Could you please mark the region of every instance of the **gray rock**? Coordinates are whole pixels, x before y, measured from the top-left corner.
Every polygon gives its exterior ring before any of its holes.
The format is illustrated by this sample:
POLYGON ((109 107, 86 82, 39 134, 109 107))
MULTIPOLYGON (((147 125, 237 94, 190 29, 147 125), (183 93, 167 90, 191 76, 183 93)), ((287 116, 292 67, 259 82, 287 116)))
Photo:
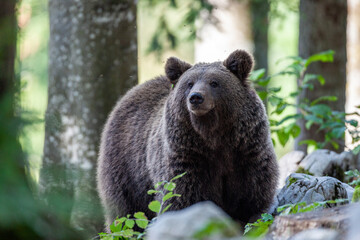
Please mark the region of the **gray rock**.
POLYGON ((356 203, 351 211, 351 215, 350 219, 349 230, 348 235, 346 239, 349 240, 359 240, 360 238, 360 230, 359 226, 360 220, 360 203, 356 203))
POLYGON ((292 173, 286 180, 286 184, 280 191, 275 198, 273 204, 268 212, 272 214, 277 214, 277 207, 287 204, 292 204, 301 202, 305 202, 308 204, 319 201, 322 201, 338 199, 347 199, 351 200, 354 189, 347 184, 343 183, 336 179, 331 177, 315 177, 310 175, 297 173, 292 173))
POLYGON ((169 240, 192 239, 193 236, 211 223, 215 223, 223 225, 225 227, 221 227, 221 231, 216 232, 215 235, 205 238, 210 240, 221 239, 227 239, 233 237, 239 236, 241 232, 238 227, 225 212, 213 203, 211 202, 201 202, 180 211, 168 212, 159 217, 159 219, 148 229, 147 240, 155 240, 164 239, 169 240))
POLYGON ((295 236, 298 237, 295 239, 317 239, 316 236, 323 236, 324 238, 319 239, 330 239, 336 235, 341 237, 341 239, 345 239, 349 226, 349 221, 353 207, 349 204, 344 205, 330 208, 326 208, 308 212, 293 214, 276 216, 273 223, 270 227, 265 239, 268 240, 289 240, 294 238, 295 236), (336 230, 337 234, 327 233, 323 232, 323 234, 316 234, 313 232, 306 232, 309 230, 314 229, 318 229, 323 228, 336 230), (297 236, 300 232, 305 232, 297 236))
POLYGON ((337 231, 332 229, 331 229, 318 228, 314 229, 307 230, 300 232, 289 238, 289 240, 337 240, 341 239, 340 236, 340 235, 337 231))
POLYGON ((284 186, 286 178, 292 173, 296 172, 299 166, 299 164, 304 158, 306 156, 304 152, 300 151, 291 151, 283 156, 283 157, 279 159, 279 168, 280 172, 279 177, 279 182, 278 187, 281 188, 284 186))
POLYGON ((338 178, 343 177, 343 172, 348 170, 357 168, 357 157, 350 152, 343 152, 339 154, 329 150, 322 149, 315 151, 307 156, 300 162, 299 166, 310 172, 312 174, 317 177, 324 176, 332 176, 338 178))

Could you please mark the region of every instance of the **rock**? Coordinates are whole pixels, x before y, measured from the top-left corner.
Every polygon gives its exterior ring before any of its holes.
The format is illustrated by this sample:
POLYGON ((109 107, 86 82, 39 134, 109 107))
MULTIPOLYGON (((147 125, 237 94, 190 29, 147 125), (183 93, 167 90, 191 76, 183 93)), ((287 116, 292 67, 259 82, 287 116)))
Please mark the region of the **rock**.
POLYGON ((352 205, 346 205, 332 208, 320 209, 321 210, 282 216, 276 216, 274 221, 270 228, 268 233, 265 239, 270 240, 280 240, 321 239, 325 240, 332 239, 339 239, 339 236, 346 236, 348 225, 352 210, 352 205), (329 231, 307 231, 305 230, 315 229, 320 230, 317 228, 333 229, 337 232, 329 231), (320 236, 320 232, 324 238, 316 238, 316 236, 320 236))
POLYGON ((306 156, 304 152, 300 151, 291 151, 283 156, 283 157, 279 159, 279 168, 280 172, 279 181, 278 187, 281 188, 284 186, 286 178, 292 173, 296 172, 299 166, 298 167, 299 164, 304 158, 306 156))
POLYGON ((288 239, 291 240, 338 240, 340 239, 340 235, 337 231, 332 229, 317 228, 315 229, 306 230, 296 234, 288 239))
POLYGON ((351 211, 351 215, 350 219, 348 237, 347 235, 347 240, 359 240, 360 238, 360 230, 359 226, 360 220, 360 203, 353 204, 354 206, 354 207, 351 211))
POLYGON ((164 239, 169 240, 192 239, 195 234, 202 230, 210 224, 214 222, 216 226, 221 226, 217 232, 211 236, 206 238, 211 240, 220 239, 226 239, 232 237, 239 236, 241 233, 240 229, 223 210, 211 202, 201 202, 182 210, 172 212, 168 212, 159 217, 159 219, 148 229, 147 240, 155 240, 164 239))
POLYGON ((343 183, 336 179, 331 177, 316 177, 309 175, 298 173, 292 173, 286 180, 286 184, 280 191, 275 198, 273 204, 268 212, 272 214, 278 214, 276 210, 278 207, 287 204, 292 204, 301 202, 305 202, 308 204, 319 201, 322 201, 338 199, 347 199, 351 200, 354 189, 347 184, 343 183))
POLYGON ((300 162, 299 166, 311 174, 317 177, 324 176, 331 176, 336 178, 343 182, 344 179, 344 171, 357 168, 358 163, 357 162, 357 157, 350 152, 343 152, 339 154, 329 150, 322 149, 315 151, 307 156, 300 162))

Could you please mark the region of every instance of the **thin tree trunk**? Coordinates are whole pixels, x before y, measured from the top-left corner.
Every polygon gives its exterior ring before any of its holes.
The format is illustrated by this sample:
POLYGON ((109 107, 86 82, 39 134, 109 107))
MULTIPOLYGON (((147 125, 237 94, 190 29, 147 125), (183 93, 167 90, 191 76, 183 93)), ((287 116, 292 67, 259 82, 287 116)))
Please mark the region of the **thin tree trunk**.
POLYGON ((136 18, 136 0, 115 1, 106 0, 81 0, 77 1, 63 0, 49 0, 50 23, 49 70, 48 108, 47 106, 43 165, 40 177, 40 193, 45 199, 48 205, 55 209, 60 209, 66 213, 63 217, 79 229, 85 229, 90 235, 102 230, 104 221, 96 188, 96 165, 98 149, 102 128, 107 116, 119 97, 137 83, 137 41, 136 18))
MULTIPOLYGON (((259 69, 263 68, 268 72, 268 36, 269 16, 270 6, 268 0, 250 0, 250 6, 252 21, 252 31, 254 46, 253 57, 254 55, 255 65, 254 69, 259 69)), ((259 87, 255 90, 260 91, 266 90, 262 87, 259 87)), ((265 98, 263 101, 265 106, 267 107, 267 102, 265 98)))
MULTIPOLYGON (((337 97, 339 101, 328 103, 334 110, 341 111, 345 111, 346 63, 346 35, 347 13, 347 0, 329 0, 325 1, 309 0, 300 0, 300 22, 299 45, 299 55, 304 58, 319 52, 331 49, 335 51, 334 63, 315 63, 308 68, 308 73, 320 74, 325 78, 326 82, 325 86, 315 85, 315 90, 311 91, 306 89, 300 94, 299 99, 308 99, 311 101, 321 96, 331 95, 337 97)), ((317 141, 324 141, 324 132, 317 132, 318 128, 314 126, 309 130, 305 129, 305 121, 299 121, 302 130, 300 135, 296 140, 295 148, 298 150, 306 151, 306 145, 297 145, 300 141, 308 139, 313 139, 317 141)), ((336 150, 330 145, 326 146, 327 149, 334 150, 338 152, 343 151, 344 147, 344 141, 339 141, 340 148, 336 150)))
POLYGON ((269 22, 268 15, 270 8, 268 0, 251 0, 250 5, 252 21, 252 27, 254 47, 254 51, 253 53, 255 61, 255 69, 266 68, 264 69, 268 70, 268 30, 269 22))

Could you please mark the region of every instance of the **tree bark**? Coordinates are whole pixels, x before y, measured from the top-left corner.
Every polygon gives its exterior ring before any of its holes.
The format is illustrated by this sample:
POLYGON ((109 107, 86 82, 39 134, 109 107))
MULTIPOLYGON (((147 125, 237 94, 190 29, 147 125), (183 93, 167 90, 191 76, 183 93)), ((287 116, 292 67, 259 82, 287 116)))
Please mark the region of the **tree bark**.
MULTIPOLYGON (((252 24, 252 33, 254 46, 253 57, 254 55, 255 64, 254 69, 260 69, 264 68, 268 72, 268 36, 269 16, 270 6, 268 0, 251 0, 250 5, 252 24)), ((258 91, 263 91, 266 89, 263 87, 259 87, 255 89, 258 91)), ((267 110, 267 101, 265 98, 263 102, 267 110)))
POLYGON ((137 41, 136 18, 136 1, 86 0, 71 1, 67 0, 49 0, 50 25, 48 105, 46 115, 45 139, 43 164, 40 175, 40 183, 39 192, 49 206, 65 213, 64 218, 77 228, 85 230, 90 234, 95 234, 103 229, 103 215, 96 189, 96 166, 98 149, 102 128, 109 113, 119 97, 137 83, 137 41))
MULTIPOLYGON (((348 57, 347 70, 347 82, 346 105, 346 112, 350 113, 355 112, 360 113, 360 109, 355 108, 360 105, 360 46, 360 1, 356 0, 348 0, 348 11, 347 40, 348 57)), ((346 139, 346 146, 352 149, 357 145, 352 143, 350 135, 348 135, 346 139)), ((360 122, 360 116, 349 116, 348 119, 354 119, 360 122)))
POLYGON ((255 69, 266 68, 264 69, 268 70, 268 30, 269 22, 268 15, 270 8, 268 0, 250 0, 250 6, 252 22, 252 32, 254 45, 254 49, 253 54, 255 62, 255 69))
POLYGON ((216 18, 216 25, 212 22, 205 22, 197 32, 198 39, 195 42, 195 51, 194 56, 195 62, 203 62, 222 61, 236 49, 243 49, 252 52, 253 49, 251 31, 251 19, 249 6, 250 6, 249 0, 210 0, 209 3, 213 5, 214 9, 211 14, 216 18))
POLYGON ((0 2, 0 32, 2 37, 0 39, 0 98, 4 96, 4 94, 15 87, 15 82, 14 67, 16 48, 16 31, 17 27, 15 11, 16 0, 9 0, 0 2))
MULTIPOLYGON (((315 90, 313 91, 307 89, 303 90, 299 96, 298 100, 307 98, 311 101, 321 96, 325 96, 329 95, 338 97, 338 102, 330 102, 329 105, 335 110, 345 112, 345 106, 346 69, 346 37, 347 15, 347 0, 330 0, 326 1, 306 0, 300 0, 300 21, 299 44, 299 56, 306 58, 316 53, 331 49, 335 51, 334 63, 322 63, 318 62, 311 65, 308 69, 308 73, 320 74, 325 78, 326 82, 324 86, 320 86, 320 84, 315 84, 315 90)), ((324 141, 324 132, 317 132, 318 128, 314 126, 307 130, 305 127, 305 123, 302 119, 299 123, 302 130, 300 136, 296 139, 295 150, 301 150, 306 152, 307 145, 297 145, 300 141, 308 139, 313 139, 317 141, 324 141)), ((341 146, 337 150, 331 145, 326 146, 325 148, 339 152, 343 151, 344 147, 344 140, 337 143, 341 146)))

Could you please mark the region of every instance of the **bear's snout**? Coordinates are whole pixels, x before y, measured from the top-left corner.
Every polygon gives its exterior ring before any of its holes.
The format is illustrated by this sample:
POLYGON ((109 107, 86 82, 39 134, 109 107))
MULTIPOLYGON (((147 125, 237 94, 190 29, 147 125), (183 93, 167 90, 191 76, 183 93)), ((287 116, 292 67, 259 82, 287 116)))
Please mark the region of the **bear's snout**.
POLYGON ((198 105, 204 102, 204 98, 202 94, 198 92, 193 92, 195 93, 191 93, 189 100, 191 104, 196 105, 198 105))

